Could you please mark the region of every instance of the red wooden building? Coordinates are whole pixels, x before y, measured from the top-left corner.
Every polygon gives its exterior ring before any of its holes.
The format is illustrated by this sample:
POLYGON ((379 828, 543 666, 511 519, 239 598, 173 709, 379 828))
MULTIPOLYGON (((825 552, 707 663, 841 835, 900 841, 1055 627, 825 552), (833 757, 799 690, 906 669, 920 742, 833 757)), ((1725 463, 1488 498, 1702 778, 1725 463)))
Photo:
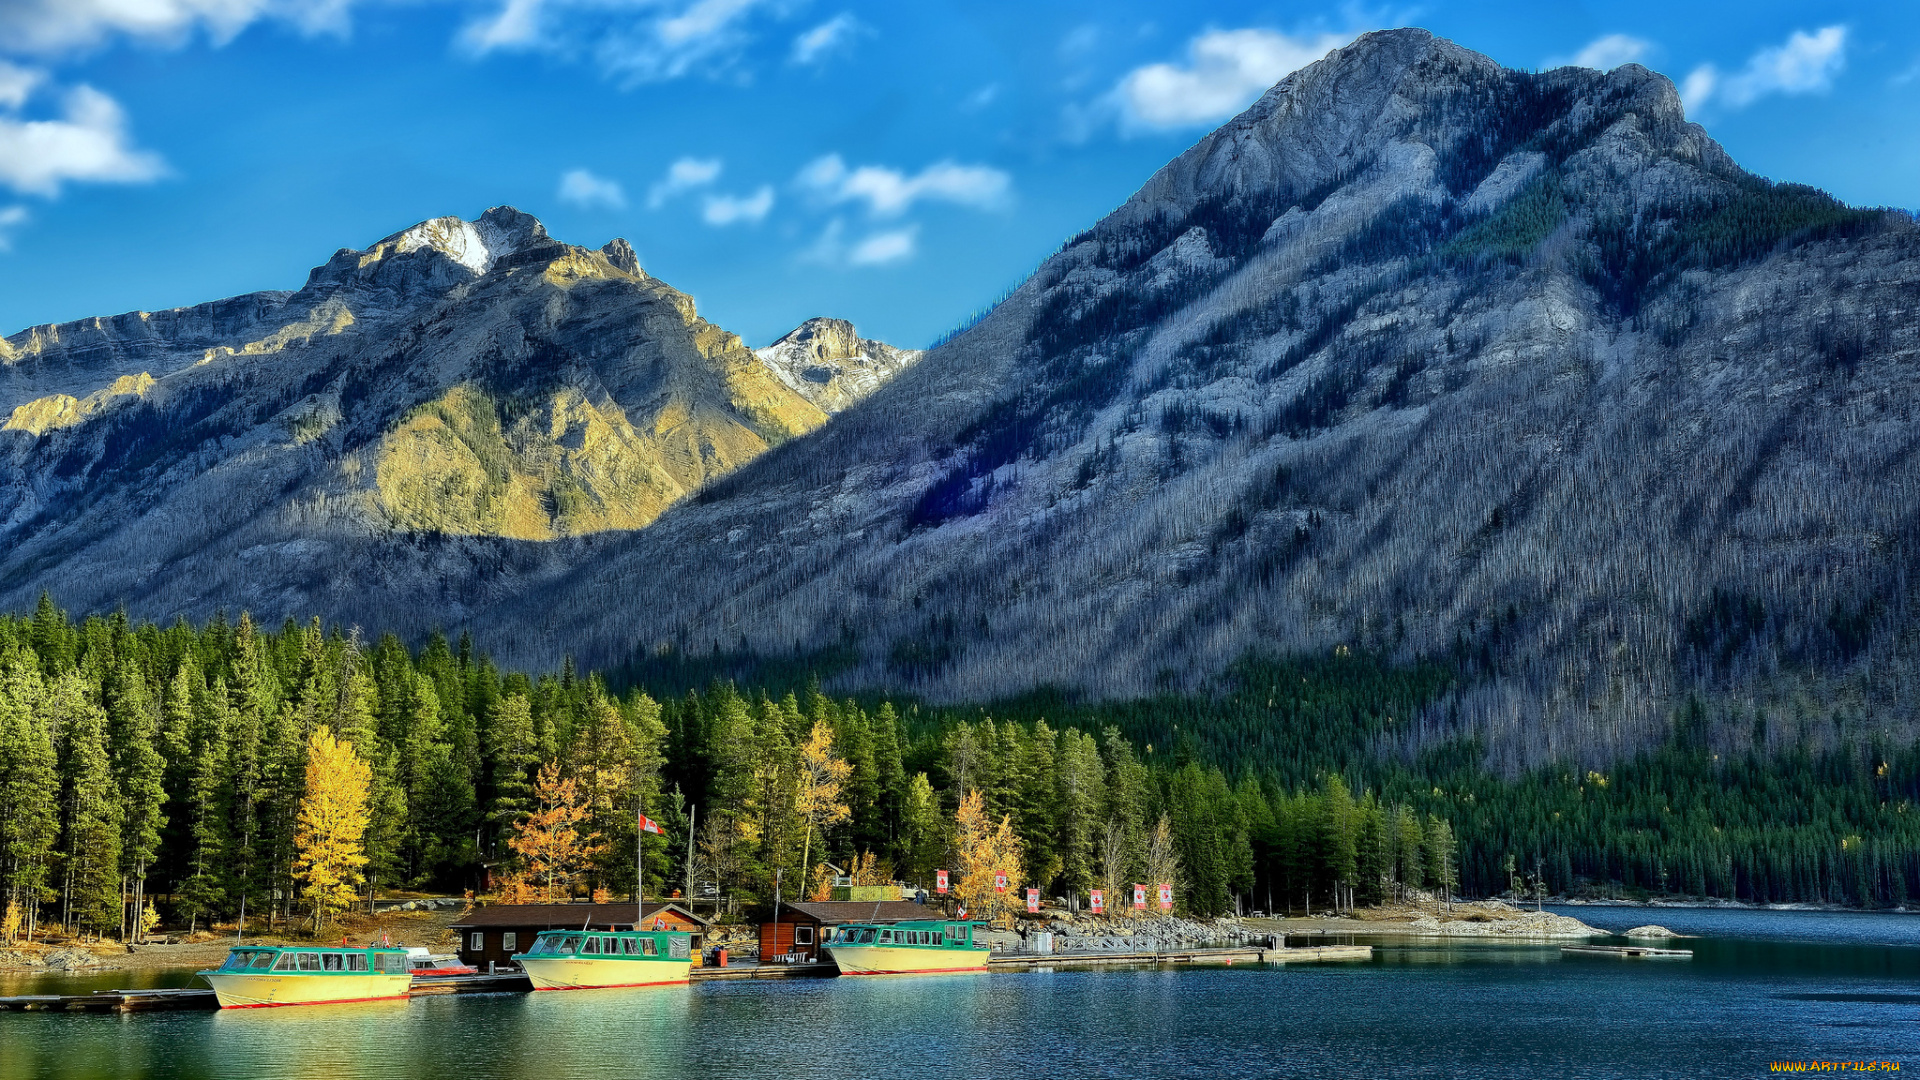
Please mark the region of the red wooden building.
POLYGON ((759 930, 760 963, 768 963, 778 956, 793 955, 808 963, 820 959, 819 945, 823 930, 849 923, 885 923, 942 918, 940 909, 912 901, 814 901, 779 905, 777 921, 762 923, 759 930))

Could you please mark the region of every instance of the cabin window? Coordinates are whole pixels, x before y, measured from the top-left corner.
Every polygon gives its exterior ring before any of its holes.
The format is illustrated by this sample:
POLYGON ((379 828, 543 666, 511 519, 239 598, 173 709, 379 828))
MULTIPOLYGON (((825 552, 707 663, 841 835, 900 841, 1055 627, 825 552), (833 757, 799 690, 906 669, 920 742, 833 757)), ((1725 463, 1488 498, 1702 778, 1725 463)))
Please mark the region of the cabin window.
POLYGON ((246 967, 250 964, 254 954, 246 952, 232 952, 221 967, 222 970, 229 970, 246 967))
POLYGON ((349 954, 344 957, 346 970, 356 972, 366 972, 368 967, 366 954, 349 954))
POLYGON ((343 954, 335 953, 322 954, 323 970, 335 972, 343 970, 343 954))
POLYGON ((651 938, 642 939, 643 955, 650 956, 658 956, 657 942, 651 938))
POLYGON ((295 955, 291 953, 282 953, 277 956, 272 966, 272 970, 283 971, 296 970, 297 964, 295 955))
POLYGON ((503 932, 502 937, 502 947, 503 951, 512 952, 517 950, 517 932, 503 932))
POLYGON ((319 954, 311 952, 303 952, 298 954, 298 969, 303 972, 320 970, 320 959, 319 954))
POLYGON ((586 955, 598 955, 600 952, 600 943, 601 939, 595 936, 590 936, 585 939, 583 946, 580 950, 581 954, 586 955))
POLYGON ((799 945, 810 945, 814 943, 814 927, 805 925, 797 925, 794 931, 794 944, 799 945))
POLYGON ((275 953, 262 951, 252 954, 251 967, 255 969, 266 969, 272 967, 275 957, 275 953))
POLYGON ((860 943, 874 943, 876 936, 876 931, 873 929, 862 929, 860 936, 860 943))
POLYGON ((470 936, 470 951, 479 952, 484 951, 485 946, 484 941, 484 934, 481 932, 473 932, 470 936))

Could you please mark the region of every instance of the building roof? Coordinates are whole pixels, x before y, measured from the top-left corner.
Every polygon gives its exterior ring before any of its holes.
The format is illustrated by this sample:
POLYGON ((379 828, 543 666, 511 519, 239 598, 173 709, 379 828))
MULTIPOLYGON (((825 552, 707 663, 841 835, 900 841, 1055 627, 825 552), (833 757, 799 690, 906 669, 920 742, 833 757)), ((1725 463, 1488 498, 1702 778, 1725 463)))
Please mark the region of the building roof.
POLYGON ((920 920, 939 920, 945 918, 939 908, 904 900, 889 901, 818 901, 783 904, 783 909, 790 908, 824 925, 838 925, 848 923, 889 923, 920 920))
MULTIPOLYGON (((616 926, 632 926, 635 921, 635 909, 632 903, 592 904, 568 903, 496 904, 473 908, 459 917, 451 926, 457 929, 484 927, 536 927, 546 929, 578 928, 582 927, 606 929, 616 926)), ((649 902, 645 905, 645 919, 665 914, 705 928, 710 922, 673 903, 649 902)))

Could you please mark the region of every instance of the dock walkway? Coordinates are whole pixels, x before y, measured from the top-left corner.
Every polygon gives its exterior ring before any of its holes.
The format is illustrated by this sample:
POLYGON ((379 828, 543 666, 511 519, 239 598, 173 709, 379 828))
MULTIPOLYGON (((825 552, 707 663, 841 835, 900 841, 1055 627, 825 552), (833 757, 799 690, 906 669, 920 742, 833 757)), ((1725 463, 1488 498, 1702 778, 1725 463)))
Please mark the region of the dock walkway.
POLYGON ((1372 959, 1372 946, 1360 945, 1340 946, 1284 947, 1252 947, 1201 949, 1176 952, 1060 952, 1048 954, 1011 953, 995 955, 989 959, 989 967, 1039 967, 1088 964, 1205 964, 1322 962, 1372 959))

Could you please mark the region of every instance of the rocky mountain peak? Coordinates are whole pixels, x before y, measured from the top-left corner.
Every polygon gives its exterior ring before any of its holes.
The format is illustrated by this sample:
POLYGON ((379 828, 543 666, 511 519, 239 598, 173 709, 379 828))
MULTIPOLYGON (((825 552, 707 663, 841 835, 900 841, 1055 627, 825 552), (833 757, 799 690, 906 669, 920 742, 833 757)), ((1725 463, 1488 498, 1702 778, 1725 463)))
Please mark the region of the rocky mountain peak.
POLYGON ((847 320, 813 317, 756 354, 785 384, 828 413, 839 412, 869 394, 924 354, 917 350, 903 350, 883 342, 861 338, 853 324, 847 320))

